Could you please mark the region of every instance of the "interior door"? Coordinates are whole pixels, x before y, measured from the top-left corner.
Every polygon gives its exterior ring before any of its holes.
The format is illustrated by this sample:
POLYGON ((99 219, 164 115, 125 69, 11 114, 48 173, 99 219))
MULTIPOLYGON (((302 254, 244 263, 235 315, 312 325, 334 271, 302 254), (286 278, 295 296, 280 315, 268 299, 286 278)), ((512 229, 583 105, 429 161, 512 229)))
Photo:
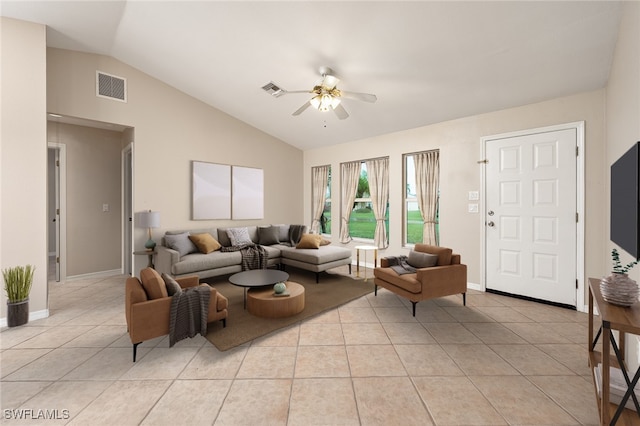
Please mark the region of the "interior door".
POLYGON ((575 128, 486 141, 485 149, 487 162, 485 178, 486 210, 485 224, 486 264, 486 290, 493 290, 576 307, 577 250, 576 245, 577 162, 576 151, 577 138, 576 129, 575 128))
POLYGON ((61 252, 60 248, 61 232, 61 225, 60 210, 61 206, 60 199, 60 149, 54 149, 55 157, 54 177, 55 183, 55 211, 53 220, 55 229, 55 258, 54 262, 55 266, 55 278, 56 282, 60 282, 60 260, 61 252))

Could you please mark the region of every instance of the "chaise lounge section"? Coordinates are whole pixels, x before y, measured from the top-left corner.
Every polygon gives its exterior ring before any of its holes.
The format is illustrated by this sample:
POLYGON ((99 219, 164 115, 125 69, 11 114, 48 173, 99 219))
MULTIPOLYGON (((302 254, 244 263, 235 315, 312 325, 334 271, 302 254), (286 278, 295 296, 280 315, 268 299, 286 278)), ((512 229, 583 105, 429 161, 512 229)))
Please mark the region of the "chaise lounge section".
POLYGON ((229 235, 245 229, 251 243, 257 244, 264 248, 267 256, 266 266, 283 268, 287 265, 316 273, 318 283, 320 273, 329 269, 348 264, 350 274, 352 253, 350 249, 329 244, 319 236, 306 234, 306 227, 299 225, 271 225, 269 226, 256 226, 200 229, 184 231, 167 231, 160 245, 156 247, 157 254, 155 264, 158 272, 178 277, 196 274, 202 279, 241 272, 243 259, 241 251, 225 251, 235 245, 229 235), (209 234, 219 246, 211 251, 199 249, 188 236, 203 235, 209 234))
POLYGON ((399 273, 391 267, 389 258, 381 258, 381 267, 374 268, 374 282, 376 296, 378 285, 412 302, 412 312, 415 317, 417 303, 424 300, 462 293, 463 297, 463 303, 466 307, 467 275, 467 266, 461 263, 460 255, 451 253, 453 249, 423 244, 416 244, 414 248, 415 252, 433 255, 435 266, 425 267, 418 267, 414 273, 399 273))

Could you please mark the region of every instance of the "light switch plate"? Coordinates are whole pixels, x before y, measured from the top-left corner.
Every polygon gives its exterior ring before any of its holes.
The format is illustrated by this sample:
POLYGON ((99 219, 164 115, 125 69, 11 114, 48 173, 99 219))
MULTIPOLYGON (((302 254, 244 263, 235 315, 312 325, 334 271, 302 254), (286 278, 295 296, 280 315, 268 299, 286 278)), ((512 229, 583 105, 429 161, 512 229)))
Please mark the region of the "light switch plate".
POLYGON ((103 204, 102 209, 103 212, 109 212, 110 209, 109 204, 103 204))
POLYGON ((478 204, 473 203, 475 204, 468 204, 468 212, 471 213, 479 213, 478 204))
POLYGON ((475 200, 479 200, 479 191, 469 191, 468 194, 468 200, 474 201, 475 200))

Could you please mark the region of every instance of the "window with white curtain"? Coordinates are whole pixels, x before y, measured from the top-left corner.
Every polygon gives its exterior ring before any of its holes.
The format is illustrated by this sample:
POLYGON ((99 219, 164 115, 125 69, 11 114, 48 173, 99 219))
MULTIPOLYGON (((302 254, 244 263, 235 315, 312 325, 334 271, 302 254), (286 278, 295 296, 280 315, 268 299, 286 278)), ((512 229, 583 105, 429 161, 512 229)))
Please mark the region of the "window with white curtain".
POLYGON ((331 233, 331 184, 331 166, 329 166, 325 200, 323 213, 321 217, 320 223, 321 229, 320 233, 330 235, 331 233))
MULTIPOLYGON (((424 153, 403 154, 404 176, 404 222, 403 237, 405 245, 413 245, 417 243, 423 243, 424 229, 424 225, 425 221, 421 212, 417 195, 418 190, 417 187, 415 167, 415 155, 424 153)), ((436 193, 435 240, 439 243, 439 189, 436 193)))
MULTIPOLYGON (((352 238, 370 240, 374 240, 376 224, 376 220, 373 209, 369 186, 366 162, 362 160, 361 165, 360 174, 356 196, 349 220, 349 231, 352 238)), ((385 215, 385 224, 387 235, 389 231, 388 208, 388 203, 385 215)))

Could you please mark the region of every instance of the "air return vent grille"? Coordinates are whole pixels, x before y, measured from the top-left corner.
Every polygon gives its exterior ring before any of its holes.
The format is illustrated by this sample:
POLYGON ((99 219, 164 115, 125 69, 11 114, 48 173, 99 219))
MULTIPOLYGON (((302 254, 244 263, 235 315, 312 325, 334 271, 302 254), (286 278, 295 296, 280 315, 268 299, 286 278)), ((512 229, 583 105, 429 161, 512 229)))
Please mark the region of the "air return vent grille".
POLYGON ((272 82, 270 82, 265 85, 261 88, 264 90, 268 93, 275 97, 278 97, 284 94, 285 91, 272 82))
POLYGON ((111 99, 120 101, 127 102, 127 94, 126 79, 98 71, 96 73, 96 95, 99 97, 111 99))

